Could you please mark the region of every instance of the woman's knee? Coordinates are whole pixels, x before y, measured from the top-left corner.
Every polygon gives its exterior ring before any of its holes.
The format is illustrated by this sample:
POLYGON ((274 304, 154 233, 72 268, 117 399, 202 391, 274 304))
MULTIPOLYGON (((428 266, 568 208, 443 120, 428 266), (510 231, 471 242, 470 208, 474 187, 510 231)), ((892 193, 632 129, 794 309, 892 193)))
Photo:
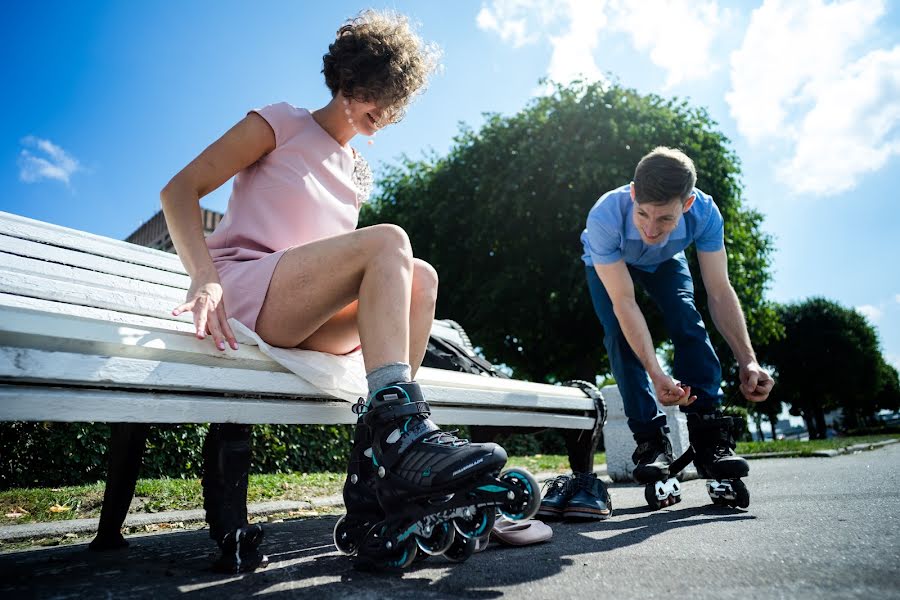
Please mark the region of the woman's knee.
POLYGON ((420 259, 413 259, 413 266, 412 293, 412 301, 415 306, 433 306, 436 304, 439 281, 439 277, 435 269, 428 263, 420 259))
POLYGON ((382 258, 386 257, 407 262, 411 265, 413 260, 411 243, 407 234, 401 227, 391 224, 378 224, 365 229, 370 244, 371 250, 370 256, 382 258))

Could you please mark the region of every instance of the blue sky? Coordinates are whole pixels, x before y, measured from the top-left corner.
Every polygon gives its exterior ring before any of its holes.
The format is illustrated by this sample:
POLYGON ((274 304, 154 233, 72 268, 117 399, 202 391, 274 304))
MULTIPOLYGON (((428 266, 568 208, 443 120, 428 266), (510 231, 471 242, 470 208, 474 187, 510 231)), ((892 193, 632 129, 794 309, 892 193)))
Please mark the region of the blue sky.
MULTIPOLYGON (((321 57, 341 21, 368 6, 394 8, 418 20, 423 36, 443 47, 442 70, 400 125, 381 132, 372 146, 355 143, 374 166, 393 163, 402 153, 416 158, 429 151, 446 152, 461 121, 478 127, 484 112, 514 113, 541 91, 540 77, 566 81, 580 74, 594 79, 612 76, 641 91, 683 97, 708 108, 742 159, 746 202, 765 214, 765 230, 775 236, 774 281, 768 296, 779 303, 820 295, 860 309, 877 326, 888 360, 900 367, 900 280, 897 200, 900 172, 900 4, 877 1, 762 0, 738 3, 710 0, 558 0, 466 0, 458 2, 333 2, 21 2, 7 6, 0 30, 3 55, 0 130, 0 210, 122 239, 158 210, 158 191, 174 173, 252 108, 281 100, 316 109, 329 99, 320 75, 321 57)), ((230 189, 228 184, 203 200, 206 207, 224 211, 230 189)))

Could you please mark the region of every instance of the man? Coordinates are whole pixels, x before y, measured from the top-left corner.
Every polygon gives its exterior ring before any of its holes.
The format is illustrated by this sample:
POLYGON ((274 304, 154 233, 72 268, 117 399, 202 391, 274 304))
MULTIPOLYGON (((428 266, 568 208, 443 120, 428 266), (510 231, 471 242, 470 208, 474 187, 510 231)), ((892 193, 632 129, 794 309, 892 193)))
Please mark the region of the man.
POLYGON ((642 484, 668 479, 673 455, 664 413, 657 408, 656 399, 663 405, 679 405, 687 415, 691 443, 697 453, 694 462, 701 476, 711 479, 732 479, 748 475, 748 462, 734 454, 731 421, 717 410, 721 399, 721 367, 695 303, 693 282, 683 250, 694 243, 713 321, 734 354, 740 369, 740 391, 751 402, 765 401, 774 385, 772 377, 757 362, 737 296, 729 281, 721 215, 712 198, 695 188, 696 172, 692 160, 681 151, 660 146, 642 158, 636 168, 633 182, 603 195, 590 210, 582 237, 588 286, 596 312, 605 331, 604 342, 637 448, 633 456, 635 479, 642 484), (646 321, 635 299, 635 284, 641 285, 660 308, 674 347, 673 379, 660 366, 646 321))

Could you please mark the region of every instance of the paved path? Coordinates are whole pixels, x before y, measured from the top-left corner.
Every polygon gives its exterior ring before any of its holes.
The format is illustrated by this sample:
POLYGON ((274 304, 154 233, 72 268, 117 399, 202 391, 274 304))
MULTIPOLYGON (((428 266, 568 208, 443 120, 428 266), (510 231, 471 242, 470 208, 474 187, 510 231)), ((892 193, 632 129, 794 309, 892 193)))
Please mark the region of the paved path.
POLYGON ((75 597, 172 598, 339 598, 591 598, 717 598, 900 598, 900 444, 878 450, 830 458, 754 460, 748 481, 753 499, 748 512, 710 506, 701 481, 686 482, 683 503, 651 514, 644 506, 641 487, 613 487, 616 512, 611 521, 583 524, 556 524, 554 539, 546 545, 513 549, 492 546, 463 565, 451 565, 442 559, 430 559, 401 577, 354 572, 347 559, 334 552, 330 537, 335 518, 315 518, 269 525, 267 547, 274 563, 265 571, 240 577, 221 577, 205 571, 211 547, 204 530, 133 537, 130 550, 106 555, 93 555, 78 545, 0 555, 0 598, 71 598, 75 597))

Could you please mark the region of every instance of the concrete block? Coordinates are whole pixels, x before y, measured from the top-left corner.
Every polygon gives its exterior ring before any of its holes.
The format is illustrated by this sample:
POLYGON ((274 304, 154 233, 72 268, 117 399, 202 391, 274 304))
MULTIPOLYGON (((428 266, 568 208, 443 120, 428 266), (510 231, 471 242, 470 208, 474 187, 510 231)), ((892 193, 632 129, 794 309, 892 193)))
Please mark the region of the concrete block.
MULTIPOLYGON (((616 385, 609 385, 601 390, 606 401, 608 412, 607 422, 604 428, 604 440, 608 475, 614 482, 633 482, 632 473, 634 466, 631 458, 636 446, 631 432, 628 427, 621 396, 616 385)), ((686 416, 676 407, 664 407, 657 405, 667 416, 667 423, 671 430, 670 437, 676 458, 689 447, 689 441, 686 416)), ((682 473, 684 479, 693 479, 697 477, 697 472, 692 462, 682 473)))

